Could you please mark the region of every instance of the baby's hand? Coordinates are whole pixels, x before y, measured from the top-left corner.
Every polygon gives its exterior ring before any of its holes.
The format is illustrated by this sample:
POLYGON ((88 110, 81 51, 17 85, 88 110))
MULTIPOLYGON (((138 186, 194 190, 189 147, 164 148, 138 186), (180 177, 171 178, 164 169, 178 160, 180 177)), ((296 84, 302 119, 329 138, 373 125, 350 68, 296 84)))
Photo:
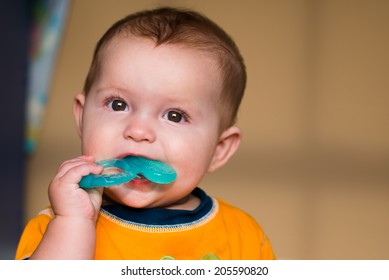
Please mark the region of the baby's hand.
POLYGON ((80 157, 70 160, 64 162, 59 168, 49 187, 49 198, 54 212, 56 216, 87 218, 96 220, 101 206, 103 188, 94 188, 86 190, 80 188, 78 184, 82 177, 88 174, 99 174, 103 172, 103 167, 94 163, 94 158, 89 156, 80 156, 80 157))

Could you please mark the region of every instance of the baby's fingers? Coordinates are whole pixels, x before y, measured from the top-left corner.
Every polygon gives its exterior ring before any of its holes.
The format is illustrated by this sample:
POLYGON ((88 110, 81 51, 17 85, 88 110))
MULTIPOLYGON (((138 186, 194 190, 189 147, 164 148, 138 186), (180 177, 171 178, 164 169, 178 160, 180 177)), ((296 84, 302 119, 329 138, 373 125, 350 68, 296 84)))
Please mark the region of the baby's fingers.
POLYGON ((94 174, 99 174, 103 171, 103 167, 99 166, 93 161, 93 157, 82 156, 80 157, 66 161, 60 166, 54 180, 59 180, 65 183, 78 183, 82 177, 87 175, 91 173, 94 174))

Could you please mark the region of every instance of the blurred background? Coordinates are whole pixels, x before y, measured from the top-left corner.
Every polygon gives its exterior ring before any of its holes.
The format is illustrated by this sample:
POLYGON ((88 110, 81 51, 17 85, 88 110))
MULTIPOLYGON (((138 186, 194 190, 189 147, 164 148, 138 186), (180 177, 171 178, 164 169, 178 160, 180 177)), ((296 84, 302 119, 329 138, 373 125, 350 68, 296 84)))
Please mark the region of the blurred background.
POLYGON ((279 259, 389 259, 389 109, 389 1, 383 0, 211 0, 156 1, 152 0, 55 0, 45 2, 66 2, 61 20, 63 27, 57 25, 56 37, 51 38, 54 51, 47 71, 37 70, 38 74, 49 79, 46 83, 46 95, 39 110, 41 115, 27 150, 23 148, 25 126, 35 125, 24 121, 25 112, 24 102, 31 103, 31 95, 25 94, 30 91, 31 73, 31 20, 32 8, 29 1, 17 0, 1 9, 2 61, 0 80, 3 98, 1 114, 1 172, 3 195, 0 212, 0 259, 13 258, 17 242, 25 223, 48 204, 47 187, 62 161, 80 155, 80 145, 72 114, 72 98, 81 90, 97 40, 114 21, 132 12, 163 5, 191 8, 203 13, 219 24, 235 39, 245 59, 248 73, 248 86, 237 123, 243 130, 243 142, 238 152, 224 168, 206 176, 201 186, 210 194, 224 199, 248 212, 260 223, 269 237, 279 259))

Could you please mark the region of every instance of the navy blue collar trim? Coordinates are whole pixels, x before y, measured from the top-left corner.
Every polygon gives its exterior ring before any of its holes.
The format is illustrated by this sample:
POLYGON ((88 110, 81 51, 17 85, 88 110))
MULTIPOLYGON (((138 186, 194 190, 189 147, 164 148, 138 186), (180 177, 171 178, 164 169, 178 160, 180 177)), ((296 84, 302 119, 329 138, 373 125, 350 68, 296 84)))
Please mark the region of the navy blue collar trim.
POLYGON ((197 188, 191 193, 200 199, 200 204, 195 210, 179 210, 159 208, 133 208, 118 204, 111 204, 102 206, 103 210, 112 216, 120 220, 125 222, 152 225, 174 225, 191 223, 199 220, 208 214, 213 209, 213 201, 204 191, 199 188, 197 188))

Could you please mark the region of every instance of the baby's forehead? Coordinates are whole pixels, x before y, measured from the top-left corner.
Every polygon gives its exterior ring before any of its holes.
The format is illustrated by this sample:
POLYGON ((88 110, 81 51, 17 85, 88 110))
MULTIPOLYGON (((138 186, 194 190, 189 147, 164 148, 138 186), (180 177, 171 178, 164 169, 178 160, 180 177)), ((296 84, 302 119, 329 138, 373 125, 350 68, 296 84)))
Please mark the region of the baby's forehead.
POLYGON ((222 59, 220 59, 220 55, 208 49, 203 48, 199 48, 193 45, 188 44, 181 42, 166 42, 159 44, 151 38, 124 33, 125 34, 118 34, 111 38, 101 50, 99 57, 100 63, 107 57, 107 53, 115 54, 116 50, 114 50, 120 46, 126 46, 130 49, 135 47, 141 49, 145 48, 158 51, 162 49, 166 50, 174 55, 175 53, 177 56, 172 58, 172 60, 178 59, 179 56, 197 56, 199 60, 205 61, 204 68, 212 67, 215 71, 218 77, 218 78, 222 79, 223 73, 222 59))
POLYGON ((125 32, 120 32, 115 35, 109 40, 106 43, 103 49, 107 49, 108 48, 113 47, 117 44, 122 41, 126 41, 135 44, 149 44, 156 48, 162 47, 164 48, 168 48, 180 50, 186 50, 195 52, 199 53, 203 56, 218 60, 222 55, 219 50, 213 47, 208 47, 201 44, 197 45, 196 43, 188 42, 184 40, 160 42, 158 42, 154 39, 146 36, 136 35, 131 33, 125 32))
MULTIPOLYGON (((196 71, 210 74, 202 78, 212 79, 214 83, 218 83, 222 77, 221 69, 216 58, 211 53, 178 43, 164 43, 159 45, 149 38, 138 37, 134 36, 116 36, 105 46, 100 57, 99 69, 103 69, 108 64, 113 67, 116 65, 115 62, 120 63, 126 59, 127 63, 126 65, 131 66, 131 64, 140 63, 140 66, 147 65, 164 68, 165 66, 171 68, 165 68, 173 71, 180 70, 182 74, 187 73, 196 74, 196 71)), ((139 70, 143 67, 137 68, 139 70)))
MULTIPOLYGON (((146 59, 148 63, 151 55, 155 60, 151 61, 154 62, 157 60, 158 64, 163 62, 170 63, 174 63, 181 66, 182 72, 188 72, 187 69, 192 70, 196 69, 201 72, 205 73, 209 73, 202 81, 198 81, 198 83, 202 83, 207 82, 204 80, 212 80, 213 86, 214 87, 218 88, 216 98, 222 98, 222 86, 224 82, 223 70, 216 56, 207 51, 189 46, 181 43, 170 43, 156 44, 156 42, 151 39, 133 35, 121 34, 112 39, 106 46, 104 51, 106 55, 102 55, 99 65, 100 70, 108 63, 112 56, 116 56, 116 60, 119 53, 123 53, 123 48, 125 53, 127 47, 131 51, 146 50, 144 49, 151 50, 149 56, 138 56, 141 58, 146 59), (168 53, 170 60, 166 61, 165 53, 168 53), (158 60, 158 54, 164 55, 162 59, 158 60), (188 62, 185 65, 182 61, 188 62)), ((138 57, 133 58, 138 60, 138 57)))

